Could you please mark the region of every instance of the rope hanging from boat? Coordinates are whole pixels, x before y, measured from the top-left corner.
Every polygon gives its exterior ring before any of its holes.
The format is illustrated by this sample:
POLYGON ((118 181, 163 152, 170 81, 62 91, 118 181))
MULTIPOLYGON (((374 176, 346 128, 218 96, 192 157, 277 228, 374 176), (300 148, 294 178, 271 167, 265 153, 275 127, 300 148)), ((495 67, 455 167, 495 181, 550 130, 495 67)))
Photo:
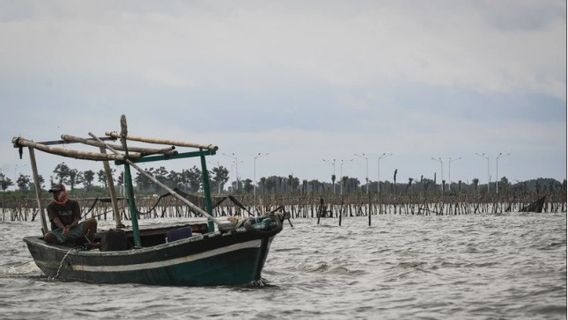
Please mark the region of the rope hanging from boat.
POLYGON ((78 251, 78 249, 76 248, 70 248, 63 257, 61 261, 60 262, 58 269, 56 273, 53 277, 48 277, 49 280, 56 280, 59 276, 61 270, 66 259, 70 253, 74 250, 78 251))
POLYGON ((272 215, 276 213, 276 211, 278 211, 282 212, 282 221, 285 220, 287 220, 292 228, 293 228, 293 225, 290 219, 291 217, 290 213, 285 211, 285 207, 282 205, 269 212, 268 215, 272 215))
POLYGON ((246 230, 252 233, 257 234, 263 236, 272 236, 278 233, 282 230, 283 226, 282 224, 284 217, 277 215, 269 215, 262 217, 254 217, 248 218, 244 221, 243 225, 246 230))

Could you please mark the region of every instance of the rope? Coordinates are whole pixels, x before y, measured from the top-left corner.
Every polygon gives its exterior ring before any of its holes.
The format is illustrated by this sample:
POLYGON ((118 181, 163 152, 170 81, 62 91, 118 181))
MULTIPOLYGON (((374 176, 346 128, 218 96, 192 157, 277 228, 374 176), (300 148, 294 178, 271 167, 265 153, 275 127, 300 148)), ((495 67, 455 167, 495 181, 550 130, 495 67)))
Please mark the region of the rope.
POLYGON ((96 215, 93 215, 92 218, 99 218, 101 216, 113 211, 112 209, 105 211, 96 215))
POLYGON ((94 208, 96 204, 99 200, 99 199, 100 198, 96 197, 93 203, 89 209, 82 217, 82 219, 88 215, 94 208))
POLYGON ((151 213, 158 205, 160 201, 164 198, 168 196, 171 196, 171 193, 165 193, 167 194, 163 194, 160 196, 152 207, 151 209, 150 209, 146 212, 137 212, 141 215, 146 215, 151 213))
POLYGON ((76 248, 72 248, 70 249, 69 249, 62 259, 59 265, 58 269, 56 273, 53 277, 47 278, 50 280, 54 280, 58 278, 63 265, 67 257, 73 250, 77 250, 78 251, 76 248))

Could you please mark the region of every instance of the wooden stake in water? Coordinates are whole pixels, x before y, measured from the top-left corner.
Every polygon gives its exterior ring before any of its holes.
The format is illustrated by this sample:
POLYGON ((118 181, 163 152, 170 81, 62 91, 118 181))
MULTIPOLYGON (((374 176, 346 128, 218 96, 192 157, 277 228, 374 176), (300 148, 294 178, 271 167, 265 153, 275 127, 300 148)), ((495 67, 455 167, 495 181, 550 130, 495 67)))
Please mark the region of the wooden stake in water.
POLYGON ((341 196, 341 206, 339 212, 339 226, 343 225, 342 224, 343 207, 344 202, 343 201, 343 196, 341 196))
POLYGON ((324 203, 324 202, 323 198, 320 198, 320 207, 318 208, 317 215, 318 218, 317 223, 319 226, 321 216, 322 214, 324 203))
POLYGON ((371 226, 371 201, 370 194, 368 194, 368 226, 371 226))

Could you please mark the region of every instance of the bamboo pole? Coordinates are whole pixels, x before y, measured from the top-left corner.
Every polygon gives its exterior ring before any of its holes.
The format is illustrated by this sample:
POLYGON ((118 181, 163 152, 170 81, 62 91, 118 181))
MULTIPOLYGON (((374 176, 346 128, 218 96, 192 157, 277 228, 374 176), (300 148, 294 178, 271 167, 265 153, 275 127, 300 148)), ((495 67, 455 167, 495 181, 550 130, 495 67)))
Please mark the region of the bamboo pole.
MULTIPOLYGON (((146 148, 129 146, 128 148, 129 156, 136 155, 136 153, 140 153, 142 156, 154 154, 172 154, 175 149, 175 146, 172 146, 158 149, 154 148, 146 148)), ((67 142, 75 142, 93 146, 100 147, 104 148, 104 145, 93 139, 87 139, 70 135, 61 135, 61 139, 67 142)), ((107 144, 116 150, 124 151, 123 146, 115 144, 107 144)))
POLYGON ((40 213, 42 228, 42 232, 44 236, 49 230, 47 224, 43 207, 41 200, 41 185, 40 185, 34 149, 33 147, 28 147, 30 156, 30 160, 32 169, 33 181, 34 179, 35 192, 37 201, 38 209, 40 213))
MULTIPOLYGON (((179 141, 164 139, 151 138, 128 135, 126 137, 127 140, 157 144, 163 144, 177 146, 186 147, 190 147, 209 150, 216 150, 219 148, 213 144, 205 145, 195 143, 179 141)), ((105 132, 105 136, 106 135, 113 138, 120 138, 121 136, 118 132, 113 131, 111 132, 105 132)))
MULTIPOLYGON (((116 228, 125 228, 124 224, 122 224, 119 210, 114 185, 111 169, 108 161, 103 161, 103 164, 106 177, 107 185, 112 206, 113 210, 116 228)), ((101 153, 106 154, 106 150, 104 146, 101 146, 100 149, 101 153)))
MULTIPOLYGON (((125 156, 119 153, 115 154, 105 154, 66 149, 55 147, 50 147, 42 144, 36 143, 30 140, 20 137, 15 137, 11 140, 15 147, 31 147, 48 153, 72 158, 88 160, 101 161, 107 160, 108 161, 116 161, 114 160, 125 161, 125 156)), ((135 153, 130 156, 136 159, 140 157, 140 153, 135 153)))

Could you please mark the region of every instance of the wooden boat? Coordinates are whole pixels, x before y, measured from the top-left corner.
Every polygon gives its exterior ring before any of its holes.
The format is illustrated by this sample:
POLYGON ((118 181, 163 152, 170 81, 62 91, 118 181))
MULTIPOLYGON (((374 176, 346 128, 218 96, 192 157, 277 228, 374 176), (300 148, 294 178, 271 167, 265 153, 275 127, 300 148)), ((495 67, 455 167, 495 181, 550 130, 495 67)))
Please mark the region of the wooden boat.
POLYGON ((276 222, 276 227, 266 233, 256 233, 243 228, 222 233, 218 232, 199 234, 194 234, 190 237, 170 242, 165 241, 167 231, 179 229, 183 227, 179 225, 170 227, 155 227, 141 230, 142 247, 138 249, 133 248, 132 231, 127 231, 127 241, 130 249, 111 251, 83 250, 59 245, 49 245, 40 237, 29 237, 23 238, 38 267, 49 277, 69 281, 81 281, 97 283, 138 283, 155 285, 194 286, 227 285, 237 285, 260 281, 263 267, 273 238, 281 229, 281 223, 276 222))
POLYGON ((212 216, 212 199, 209 189, 209 179, 204 156, 216 154, 217 146, 128 136, 125 119, 123 115, 121 121, 122 133, 106 132, 107 137, 101 139, 90 133, 91 139, 86 139, 63 135, 62 140, 38 143, 19 137, 13 139, 14 146, 20 150, 20 156, 24 147, 29 148, 38 205, 40 209, 43 235, 48 231, 41 199, 34 149, 63 156, 104 162, 107 175, 110 197, 113 202, 114 216, 117 228, 96 233, 102 242, 101 250, 86 250, 83 246, 75 247, 47 244, 41 236, 23 238, 36 264, 47 276, 66 281, 80 281, 96 283, 137 283, 153 285, 189 286, 238 285, 260 281, 262 271, 272 240, 282 230, 283 220, 287 217, 285 212, 271 212, 263 216, 243 218, 239 220, 223 222, 212 216), (202 167, 205 210, 190 201, 184 196, 164 185, 145 171, 139 171, 197 212, 207 218, 207 223, 190 223, 170 225, 155 225, 140 229, 138 223, 130 167, 140 170, 135 163, 153 161, 200 157, 202 167), (124 166, 124 179, 132 225, 125 228, 120 219, 108 161, 114 160, 116 164, 124 166), (101 153, 68 150, 49 146, 55 144, 72 142, 81 143, 100 147, 101 153), (165 144, 173 146, 161 149, 129 148, 126 144, 126 140, 165 144), (182 153, 174 152, 175 146, 197 147, 199 151, 182 153), (110 139, 121 139, 121 146, 104 143, 110 139), (114 154, 106 154, 104 150, 110 150, 114 154))

